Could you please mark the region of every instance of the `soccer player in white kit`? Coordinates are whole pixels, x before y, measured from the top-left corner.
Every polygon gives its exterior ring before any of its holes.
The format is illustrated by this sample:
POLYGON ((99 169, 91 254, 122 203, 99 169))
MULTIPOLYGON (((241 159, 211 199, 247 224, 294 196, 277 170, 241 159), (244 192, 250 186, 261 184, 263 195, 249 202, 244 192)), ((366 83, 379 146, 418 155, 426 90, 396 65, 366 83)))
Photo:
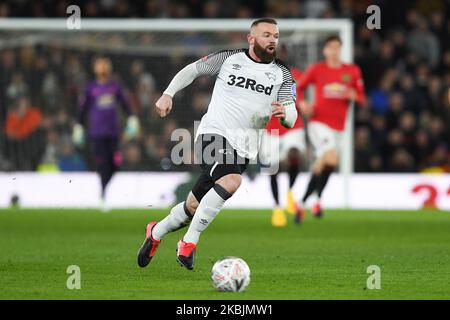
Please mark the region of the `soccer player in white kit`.
POLYGON ((147 226, 145 239, 138 253, 138 265, 143 268, 150 263, 163 237, 168 233, 189 225, 188 230, 177 245, 177 261, 191 271, 194 267, 194 259, 200 235, 214 219, 225 203, 238 189, 242 180, 241 175, 245 170, 250 160, 256 158, 262 134, 271 115, 276 116, 285 127, 292 127, 297 119, 297 111, 295 107, 295 83, 288 67, 276 58, 279 35, 277 23, 274 19, 264 18, 253 22, 248 37, 249 49, 227 50, 213 53, 187 66, 177 73, 163 94, 156 103, 156 110, 161 117, 167 116, 172 108, 172 98, 179 91, 190 84, 196 78, 201 75, 217 76, 207 112, 202 118, 196 134, 196 150, 201 150, 201 154, 195 154, 201 162, 202 173, 186 200, 176 205, 164 219, 158 222, 150 222, 147 226))

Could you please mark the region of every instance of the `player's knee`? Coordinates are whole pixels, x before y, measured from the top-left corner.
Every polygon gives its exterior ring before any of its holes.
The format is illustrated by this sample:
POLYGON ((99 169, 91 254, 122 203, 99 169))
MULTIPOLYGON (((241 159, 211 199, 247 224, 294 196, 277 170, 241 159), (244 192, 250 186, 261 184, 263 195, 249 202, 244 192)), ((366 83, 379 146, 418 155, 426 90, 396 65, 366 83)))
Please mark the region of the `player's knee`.
POLYGON ((313 166, 312 170, 315 175, 317 175, 321 173, 324 163, 324 159, 322 158, 320 158, 316 160, 313 166))
POLYGON ((300 163, 300 157, 301 159, 300 151, 296 148, 292 148, 288 151, 287 158, 289 167, 290 166, 298 166, 300 163))
POLYGON ((186 207, 190 214, 193 215, 194 215, 198 207, 199 203, 195 197, 192 192, 190 192, 186 200, 186 207))
POLYGON ((325 155, 324 162, 324 166, 328 166, 327 167, 333 168, 337 167, 338 163, 338 159, 337 152, 334 150, 329 150, 325 155))
POLYGON ((231 194, 233 194, 239 187, 242 181, 242 178, 240 174, 227 174, 227 175, 219 179, 216 183, 218 184, 231 194))

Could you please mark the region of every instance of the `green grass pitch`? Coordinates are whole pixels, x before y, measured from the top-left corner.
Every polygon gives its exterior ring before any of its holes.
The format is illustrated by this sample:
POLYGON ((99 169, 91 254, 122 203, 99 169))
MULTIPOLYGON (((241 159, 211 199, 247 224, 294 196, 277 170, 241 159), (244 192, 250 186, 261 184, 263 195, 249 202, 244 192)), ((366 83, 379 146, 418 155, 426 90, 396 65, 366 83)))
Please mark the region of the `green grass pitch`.
POLYGON ((435 211, 354 211, 328 210, 321 221, 308 216, 300 227, 291 222, 286 228, 273 228, 270 223, 271 212, 267 210, 224 210, 203 234, 198 247, 195 271, 189 271, 179 266, 175 259, 175 246, 184 231, 180 230, 165 237, 152 263, 143 270, 136 265, 136 253, 143 240, 146 223, 150 220, 160 220, 169 210, 117 210, 106 214, 93 210, 0 210, 0 299, 450 299, 450 213, 435 211), (239 256, 246 260, 251 270, 251 284, 245 293, 216 293, 210 278, 211 267, 216 260, 227 255, 239 256), (370 290, 366 288, 368 265, 378 265, 381 269, 381 290, 370 290), (68 290, 66 269, 69 265, 78 265, 81 270, 81 290, 68 290))

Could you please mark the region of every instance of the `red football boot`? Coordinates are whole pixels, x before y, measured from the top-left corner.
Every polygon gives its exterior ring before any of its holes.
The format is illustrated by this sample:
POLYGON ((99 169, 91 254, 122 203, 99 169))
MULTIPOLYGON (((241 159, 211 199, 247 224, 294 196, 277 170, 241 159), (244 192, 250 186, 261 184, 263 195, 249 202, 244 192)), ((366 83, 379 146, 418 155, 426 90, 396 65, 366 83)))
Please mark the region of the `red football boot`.
POLYGON ((301 224, 304 219, 305 213, 305 209, 299 205, 299 204, 295 202, 294 204, 295 212, 295 220, 294 220, 296 224, 301 224))
POLYGON ((314 216, 314 217, 318 218, 322 218, 323 216, 323 214, 320 203, 318 202, 314 204, 312 208, 312 212, 314 216))
POLYGON ((181 264, 179 265, 186 267, 188 270, 192 270, 194 267, 195 258, 196 246, 194 243, 187 243, 182 240, 180 240, 177 245, 177 261, 181 264))
POLYGON ((137 259, 139 267, 145 267, 149 264, 153 257, 161 241, 153 239, 152 235, 152 231, 157 222, 151 222, 147 225, 146 232, 146 237, 138 253, 138 259, 137 259))

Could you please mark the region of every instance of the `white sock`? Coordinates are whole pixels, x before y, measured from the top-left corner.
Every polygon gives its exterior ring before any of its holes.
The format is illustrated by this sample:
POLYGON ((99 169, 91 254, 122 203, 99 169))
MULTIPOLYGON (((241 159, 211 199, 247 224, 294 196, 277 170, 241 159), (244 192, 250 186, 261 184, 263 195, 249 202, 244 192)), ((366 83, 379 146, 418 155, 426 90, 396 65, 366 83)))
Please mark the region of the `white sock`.
POLYGON ((215 184, 213 188, 211 188, 201 200, 196 212, 187 232, 183 238, 183 241, 197 244, 199 240, 200 235, 207 227, 213 220, 222 208, 225 202, 232 195, 219 185, 215 184))
POLYGON ((177 205, 173 207, 168 215, 162 220, 156 224, 152 231, 152 237, 156 240, 160 240, 168 233, 176 230, 187 225, 191 219, 191 218, 186 211, 185 202, 182 202, 177 205))

